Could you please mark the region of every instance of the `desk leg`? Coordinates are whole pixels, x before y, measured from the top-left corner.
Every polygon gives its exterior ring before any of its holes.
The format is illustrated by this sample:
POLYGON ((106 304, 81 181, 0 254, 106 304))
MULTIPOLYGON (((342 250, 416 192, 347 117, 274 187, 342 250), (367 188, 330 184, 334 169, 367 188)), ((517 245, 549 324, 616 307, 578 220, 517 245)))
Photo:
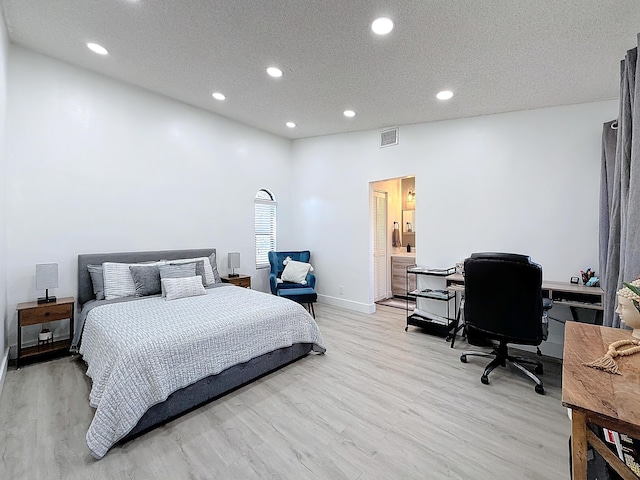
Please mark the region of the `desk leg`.
POLYGON ((572 409, 572 480, 587 480, 587 432, 586 413, 572 409))

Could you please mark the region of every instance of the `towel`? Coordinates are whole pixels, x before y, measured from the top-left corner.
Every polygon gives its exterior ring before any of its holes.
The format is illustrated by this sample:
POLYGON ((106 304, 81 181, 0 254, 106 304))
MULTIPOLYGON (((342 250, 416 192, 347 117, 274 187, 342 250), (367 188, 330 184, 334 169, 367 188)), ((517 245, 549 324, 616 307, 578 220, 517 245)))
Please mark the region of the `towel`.
POLYGON ((402 246, 400 238, 399 224, 396 222, 394 222, 394 228, 392 232, 392 246, 395 247, 400 247, 402 246))

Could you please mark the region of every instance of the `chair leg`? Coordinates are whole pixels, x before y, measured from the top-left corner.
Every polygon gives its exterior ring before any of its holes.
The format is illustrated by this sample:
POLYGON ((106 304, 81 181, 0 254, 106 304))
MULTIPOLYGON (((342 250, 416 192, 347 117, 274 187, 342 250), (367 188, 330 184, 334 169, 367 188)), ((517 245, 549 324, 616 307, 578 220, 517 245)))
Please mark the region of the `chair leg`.
POLYGON ((463 351, 460 358, 463 363, 467 363, 467 356, 495 357, 486 367, 481 378, 482 384, 489 384, 488 375, 498 366, 506 366, 507 361, 535 382, 535 391, 540 394, 544 394, 543 382, 532 372, 525 368, 521 363, 535 366, 535 374, 543 374, 543 367, 541 362, 535 359, 524 357, 509 356, 506 344, 501 343, 492 352, 468 351, 463 351))
POLYGON ((309 309, 312 314, 312 316, 315 320, 316 316, 315 318, 315 313, 313 305, 313 303, 309 303, 308 306, 309 304, 309 309))
POLYGON ((510 363, 531 379, 536 383, 535 391, 540 394, 544 394, 544 390, 543 383, 535 374, 531 372, 519 363, 509 360, 510 363))

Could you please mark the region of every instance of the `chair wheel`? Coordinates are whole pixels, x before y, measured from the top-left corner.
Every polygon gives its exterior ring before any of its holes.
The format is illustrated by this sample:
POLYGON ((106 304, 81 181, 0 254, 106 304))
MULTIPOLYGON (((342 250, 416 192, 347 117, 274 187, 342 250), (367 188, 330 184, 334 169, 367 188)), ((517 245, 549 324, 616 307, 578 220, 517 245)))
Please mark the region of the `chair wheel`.
POLYGON ((489 381, 488 376, 484 375, 482 375, 481 378, 481 382, 486 385, 490 384, 489 383, 489 381))
POLYGON ((538 367, 537 365, 534 371, 536 374, 541 375, 544 373, 544 370, 542 366, 540 364, 538 367))
POLYGON ((544 395, 545 393, 544 387, 541 385, 536 384, 535 387, 535 392, 539 394, 544 395))
POLYGON ((405 330, 406 333, 408 330, 408 326, 406 326, 404 330, 405 330))
POLYGON ((460 357, 460 361, 463 363, 467 363, 467 356, 465 355, 461 355, 460 357))

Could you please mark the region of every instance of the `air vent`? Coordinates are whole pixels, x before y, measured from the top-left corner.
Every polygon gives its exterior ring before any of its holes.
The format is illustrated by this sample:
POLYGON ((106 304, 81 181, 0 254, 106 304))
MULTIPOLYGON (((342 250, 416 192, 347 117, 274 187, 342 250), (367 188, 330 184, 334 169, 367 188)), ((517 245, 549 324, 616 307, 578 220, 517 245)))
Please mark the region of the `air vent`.
POLYGON ((399 133, 399 129, 397 127, 388 130, 382 131, 380 135, 380 148, 396 145, 398 144, 399 133))

